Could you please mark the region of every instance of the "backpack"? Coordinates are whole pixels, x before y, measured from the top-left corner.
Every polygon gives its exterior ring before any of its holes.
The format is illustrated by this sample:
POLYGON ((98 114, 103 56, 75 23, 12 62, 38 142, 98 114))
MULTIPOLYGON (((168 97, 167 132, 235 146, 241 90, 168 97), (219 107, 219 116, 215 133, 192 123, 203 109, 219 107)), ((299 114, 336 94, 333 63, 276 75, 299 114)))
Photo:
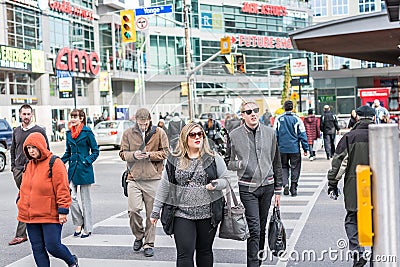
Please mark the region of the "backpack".
MULTIPOLYGON (((49 162, 49 171, 48 178, 52 178, 52 170, 54 163, 57 158, 60 158, 56 155, 52 155, 49 162)), ((24 166, 23 172, 25 172, 27 165, 30 162, 28 161, 27 161, 24 166)))

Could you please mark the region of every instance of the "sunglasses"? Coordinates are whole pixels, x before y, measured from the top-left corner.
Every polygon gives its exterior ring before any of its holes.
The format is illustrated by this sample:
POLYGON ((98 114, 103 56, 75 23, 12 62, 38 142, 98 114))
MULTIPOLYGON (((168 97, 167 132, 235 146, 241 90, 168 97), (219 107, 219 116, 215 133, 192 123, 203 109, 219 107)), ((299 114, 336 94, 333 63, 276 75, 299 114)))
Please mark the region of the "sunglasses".
POLYGON ((191 132, 187 135, 191 138, 194 139, 196 138, 196 136, 200 138, 203 138, 204 137, 203 132, 191 132))
POLYGON ((245 110, 242 112, 248 114, 246 115, 250 115, 253 113, 251 112, 258 113, 259 113, 259 108, 253 108, 255 109, 245 110))

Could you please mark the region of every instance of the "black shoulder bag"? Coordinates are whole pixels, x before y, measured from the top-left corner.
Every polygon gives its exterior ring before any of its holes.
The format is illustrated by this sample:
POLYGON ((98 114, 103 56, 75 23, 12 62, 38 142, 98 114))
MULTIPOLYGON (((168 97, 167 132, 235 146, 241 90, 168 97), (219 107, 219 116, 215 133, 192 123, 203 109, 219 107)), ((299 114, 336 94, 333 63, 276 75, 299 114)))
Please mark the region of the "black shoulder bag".
MULTIPOLYGON (((127 181, 128 175, 131 170, 133 167, 133 165, 130 169, 127 165, 127 168, 122 175, 121 180, 121 184, 123 188, 124 195, 127 197, 128 197, 128 185, 127 181)), ((145 137, 145 141, 142 145, 140 149, 141 150, 144 148, 150 139, 156 131, 157 126, 152 126, 152 128, 149 134, 145 137)))

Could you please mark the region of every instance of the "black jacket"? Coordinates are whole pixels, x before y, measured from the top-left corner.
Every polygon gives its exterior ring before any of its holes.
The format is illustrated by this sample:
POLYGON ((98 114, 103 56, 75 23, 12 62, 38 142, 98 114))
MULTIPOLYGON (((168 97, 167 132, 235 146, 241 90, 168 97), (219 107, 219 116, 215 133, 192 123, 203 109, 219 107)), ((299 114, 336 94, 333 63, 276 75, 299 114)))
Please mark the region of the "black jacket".
POLYGON ((325 111, 323 115, 321 117, 320 129, 323 133, 324 134, 334 134, 336 129, 336 131, 339 131, 340 130, 336 116, 329 111, 325 111))
POLYGON ((345 206, 346 210, 353 211, 357 211, 357 199, 356 176, 356 169, 357 165, 369 165, 369 144, 368 125, 374 123, 371 119, 362 119, 356 123, 350 132, 346 133, 338 143, 335 154, 332 161, 332 166, 328 173, 328 186, 336 187, 341 177, 337 175, 339 172, 341 167, 345 167, 344 190, 345 206), (347 157, 347 162, 346 166, 341 166, 346 160, 347 157))

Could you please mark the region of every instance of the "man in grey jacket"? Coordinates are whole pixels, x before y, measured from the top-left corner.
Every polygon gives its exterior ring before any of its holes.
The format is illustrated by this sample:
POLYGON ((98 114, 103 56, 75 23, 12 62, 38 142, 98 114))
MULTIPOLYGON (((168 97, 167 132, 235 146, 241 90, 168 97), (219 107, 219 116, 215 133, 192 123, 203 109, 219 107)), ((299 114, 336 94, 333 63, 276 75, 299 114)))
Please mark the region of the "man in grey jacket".
POLYGON ((245 213, 250 232, 250 236, 247 240, 247 267, 261 266, 261 258, 265 243, 266 227, 268 213, 272 197, 275 193, 275 206, 280 206, 280 196, 282 188, 282 171, 280 155, 275 132, 272 128, 260 123, 259 122, 259 108, 255 102, 243 102, 241 106, 241 112, 245 123, 231 132, 230 135, 231 148, 230 153, 230 160, 228 164, 228 169, 237 171, 239 188, 240 198, 245 208, 245 213))

